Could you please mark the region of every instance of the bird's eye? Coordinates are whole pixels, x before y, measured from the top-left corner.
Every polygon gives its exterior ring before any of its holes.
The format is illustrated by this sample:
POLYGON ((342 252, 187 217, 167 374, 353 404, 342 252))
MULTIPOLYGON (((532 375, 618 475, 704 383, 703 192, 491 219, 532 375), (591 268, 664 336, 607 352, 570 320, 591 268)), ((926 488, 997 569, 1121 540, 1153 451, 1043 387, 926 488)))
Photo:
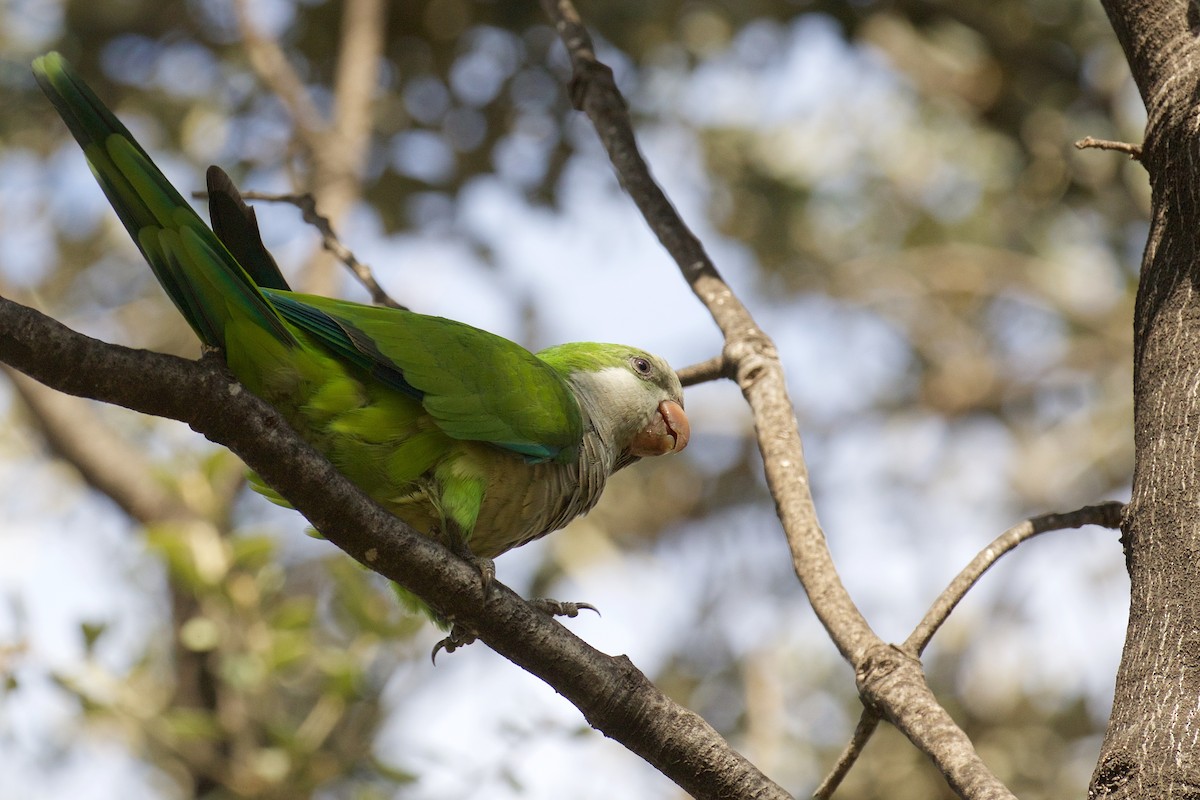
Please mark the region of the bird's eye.
POLYGON ((641 357, 634 357, 631 362, 634 369, 639 375, 648 376, 652 373, 652 366, 648 359, 641 357))

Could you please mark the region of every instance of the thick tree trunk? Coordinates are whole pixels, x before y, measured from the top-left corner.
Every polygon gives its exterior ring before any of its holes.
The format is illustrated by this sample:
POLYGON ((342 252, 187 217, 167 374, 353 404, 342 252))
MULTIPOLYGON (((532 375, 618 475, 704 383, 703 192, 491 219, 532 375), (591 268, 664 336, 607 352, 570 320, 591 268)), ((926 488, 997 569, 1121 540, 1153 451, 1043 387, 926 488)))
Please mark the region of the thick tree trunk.
POLYGON ((1135 351, 1134 391, 1136 460, 1132 496, 1123 525, 1132 591, 1127 638, 1117 679, 1114 706, 1090 792, 1096 798, 1196 797, 1200 792, 1200 290, 1200 137, 1197 124, 1200 66, 1200 10, 1184 0, 1145 2, 1113 0, 1105 4, 1147 107, 1149 117, 1142 159, 1151 179, 1153 205, 1151 230, 1144 257, 1134 319, 1135 351))

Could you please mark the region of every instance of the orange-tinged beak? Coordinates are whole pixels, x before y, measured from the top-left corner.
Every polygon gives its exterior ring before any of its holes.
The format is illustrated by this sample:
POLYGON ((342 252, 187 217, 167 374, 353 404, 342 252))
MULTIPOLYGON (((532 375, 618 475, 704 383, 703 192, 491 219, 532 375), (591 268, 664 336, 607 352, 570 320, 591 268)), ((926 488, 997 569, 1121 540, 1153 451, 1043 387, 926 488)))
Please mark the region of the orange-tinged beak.
POLYGON ((635 436, 629 451, 636 457, 648 457, 662 455, 683 450, 690 439, 690 426, 686 415, 681 405, 673 400, 664 400, 658 405, 657 413, 648 425, 635 436))

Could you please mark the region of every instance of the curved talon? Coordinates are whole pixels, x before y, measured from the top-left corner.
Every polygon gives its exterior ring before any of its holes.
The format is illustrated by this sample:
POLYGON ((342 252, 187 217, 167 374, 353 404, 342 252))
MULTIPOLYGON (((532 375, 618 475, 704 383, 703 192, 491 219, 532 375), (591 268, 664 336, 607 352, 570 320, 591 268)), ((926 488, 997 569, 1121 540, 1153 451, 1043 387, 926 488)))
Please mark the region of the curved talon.
MULTIPOLYGON (((529 601, 534 607, 552 617, 576 618, 582 610, 591 610, 599 616, 600 612, 594 605, 584 602, 559 601, 547 598, 540 598, 529 601)), ((443 651, 449 654, 476 641, 477 637, 475 633, 454 622, 450 628, 448 636, 436 643, 431 653, 431 660, 436 666, 436 657, 439 652, 443 651)), ((485 591, 489 583, 485 572, 481 565, 481 576, 483 576, 485 591)), ((490 564, 491 559, 479 559, 490 564)))
MULTIPOLYGON (((458 555, 476 568, 479 574, 481 587, 485 600, 495 579, 495 565, 493 559, 476 555, 457 537, 452 537, 450 541, 451 548, 458 555)), ((436 666, 436 657, 439 652, 451 653, 476 641, 476 634, 456 623, 451 623, 448 636, 436 643, 431 654, 431 660, 436 666)))
POLYGON ((475 634, 454 623, 451 627, 448 636, 436 643, 431 653, 431 661, 436 667, 436 657, 439 652, 444 650, 447 654, 455 652, 459 648, 469 645, 476 641, 475 634))
POLYGON ((538 598, 530 601, 533 606, 553 617, 561 616, 569 618, 576 618, 581 610, 590 610, 600 616, 599 610, 592 604, 585 602, 579 602, 559 601, 547 598, 538 598))

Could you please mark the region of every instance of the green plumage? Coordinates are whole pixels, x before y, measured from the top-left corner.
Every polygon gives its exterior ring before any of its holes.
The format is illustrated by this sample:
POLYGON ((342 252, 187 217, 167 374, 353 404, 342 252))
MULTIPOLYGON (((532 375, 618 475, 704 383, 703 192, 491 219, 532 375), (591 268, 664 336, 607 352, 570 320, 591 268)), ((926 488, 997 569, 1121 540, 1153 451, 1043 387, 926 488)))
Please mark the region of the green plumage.
MULTIPOLYGON (((222 171, 212 167, 208 177, 214 233, 164 177, 128 131, 55 52, 34 61, 35 76, 82 147, 94 175, 168 295, 204 343, 222 351, 233 374, 252 391, 275 405, 297 430, 374 499, 416 527, 489 557, 562 526, 595 503, 609 474, 640 456, 667 450, 634 446, 637 437, 672 426, 658 404, 670 400, 682 412, 680 383, 665 362, 642 351, 618 345, 564 345, 536 355, 501 337, 452 320, 291 292, 259 236, 256 220, 222 171)), ((679 450, 686 441, 686 426, 677 446, 673 430, 667 446, 679 450)))

